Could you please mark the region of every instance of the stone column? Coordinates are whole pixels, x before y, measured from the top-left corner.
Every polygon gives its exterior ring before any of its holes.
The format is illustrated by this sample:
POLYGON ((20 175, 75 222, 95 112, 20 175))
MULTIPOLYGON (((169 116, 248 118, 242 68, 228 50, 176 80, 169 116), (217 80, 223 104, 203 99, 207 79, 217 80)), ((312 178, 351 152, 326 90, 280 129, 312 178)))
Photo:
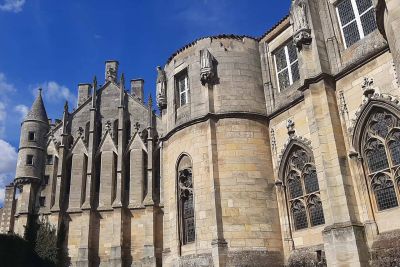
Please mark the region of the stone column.
POLYGON ((324 245, 328 266, 368 266, 368 249, 365 242, 363 225, 358 222, 357 217, 357 207, 355 199, 354 190, 349 169, 343 134, 340 127, 334 127, 334 125, 340 125, 339 113, 337 109, 334 81, 323 81, 310 85, 309 89, 304 92, 313 150, 318 177, 321 188, 321 200, 323 204, 326 226, 323 232, 324 245))

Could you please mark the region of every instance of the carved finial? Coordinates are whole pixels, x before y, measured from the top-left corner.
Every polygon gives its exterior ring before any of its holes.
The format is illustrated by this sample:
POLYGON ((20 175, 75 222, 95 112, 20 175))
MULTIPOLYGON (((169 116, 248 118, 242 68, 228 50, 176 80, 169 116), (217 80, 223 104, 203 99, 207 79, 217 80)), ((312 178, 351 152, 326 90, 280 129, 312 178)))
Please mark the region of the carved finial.
POLYGON ((150 93, 148 101, 148 105, 149 109, 153 110, 152 109, 153 101, 152 99, 152 96, 150 93))
POLYGON ((138 122, 136 122, 134 126, 135 131, 138 132, 139 132, 140 128, 140 123, 138 122))
POLYGON ((125 87, 125 76, 123 72, 121 75, 120 81, 120 85, 123 90, 125 87))
POLYGON ((375 92, 374 83, 374 82, 373 78, 371 78, 365 77, 362 84, 362 88, 364 92, 363 93, 365 97, 370 98, 372 97, 375 92))
POLYGON ((68 101, 65 101, 64 110, 65 113, 68 113, 69 107, 68 101))
POLYGON ((292 119, 288 119, 287 121, 287 125, 286 125, 288 132, 289 137, 292 137, 295 133, 295 124, 293 120, 292 119))
POLYGON ((39 91, 39 95, 42 96, 42 90, 44 89, 40 88, 37 90, 39 91))
POLYGON ((97 89, 97 78, 98 77, 94 76, 93 83, 93 90, 96 91, 97 89))
POLYGON ((112 124, 111 121, 107 121, 105 125, 106 132, 107 131, 111 131, 112 124))

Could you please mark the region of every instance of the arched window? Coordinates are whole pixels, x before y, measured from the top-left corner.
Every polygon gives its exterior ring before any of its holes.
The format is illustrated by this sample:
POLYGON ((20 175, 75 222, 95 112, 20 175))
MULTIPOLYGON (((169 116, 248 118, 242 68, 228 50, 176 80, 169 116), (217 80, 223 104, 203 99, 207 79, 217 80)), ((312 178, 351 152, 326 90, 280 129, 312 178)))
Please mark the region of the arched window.
POLYGON ((295 230, 299 230, 314 226, 323 225, 325 222, 322 204, 319 196, 320 190, 318 179, 312 155, 304 149, 298 145, 293 145, 284 162, 284 179, 286 186, 288 200, 288 204, 290 208, 292 223, 295 230))
POLYGON ((400 166, 400 136, 399 119, 395 115, 388 111, 381 108, 377 108, 371 112, 364 129, 364 133, 362 137, 362 152, 365 159, 366 168, 368 175, 368 179, 369 187, 373 194, 376 204, 376 208, 380 211, 396 207, 398 206, 398 189, 399 179, 397 173, 400 166))
POLYGON ((186 245, 195 241, 195 222, 194 203, 193 184, 192 165, 191 160, 188 156, 184 155, 180 160, 178 164, 177 176, 178 198, 178 204, 180 232, 180 236, 182 245, 186 245))

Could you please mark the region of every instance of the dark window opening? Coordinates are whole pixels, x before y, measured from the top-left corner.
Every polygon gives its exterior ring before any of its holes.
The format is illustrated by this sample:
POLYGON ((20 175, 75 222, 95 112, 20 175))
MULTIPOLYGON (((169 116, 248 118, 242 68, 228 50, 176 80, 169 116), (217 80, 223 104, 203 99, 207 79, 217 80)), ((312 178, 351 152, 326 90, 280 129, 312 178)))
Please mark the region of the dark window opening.
POLYGON ((29 132, 28 135, 28 141, 35 141, 36 139, 36 137, 35 132, 29 132))
POLYGON ((26 161, 26 165, 33 165, 34 163, 34 156, 32 155, 27 155, 26 161))

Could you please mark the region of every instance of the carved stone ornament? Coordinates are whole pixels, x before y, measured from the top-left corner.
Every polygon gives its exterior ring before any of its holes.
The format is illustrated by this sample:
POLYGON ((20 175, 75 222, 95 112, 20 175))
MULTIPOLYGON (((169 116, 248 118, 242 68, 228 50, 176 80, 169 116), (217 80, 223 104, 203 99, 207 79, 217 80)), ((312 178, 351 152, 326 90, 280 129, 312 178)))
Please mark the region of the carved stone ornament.
POLYGON ((109 67, 107 70, 106 74, 107 78, 107 81, 110 81, 115 83, 117 80, 117 72, 113 67, 109 67))
POLYGON ((301 49, 303 45, 307 45, 311 44, 312 39, 311 34, 311 29, 309 25, 308 16, 308 5, 306 0, 292 0, 291 10, 290 14, 291 22, 293 26, 294 30, 294 37, 293 37, 295 45, 300 49, 301 49))
POLYGON ((165 71, 159 66, 157 68, 158 75, 157 78, 157 93, 156 98, 159 109, 165 109, 167 106, 167 94, 166 96, 167 90, 167 80, 165 71))
POLYGON ((288 121, 287 119, 287 125, 286 125, 288 132, 289 137, 293 137, 295 133, 295 124, 293 120, 289 119, 288 121))
POLYGON ((374 95, 375 91, 374 84, 374 80, 371 78, 365 77, 362 84, 363 93, 365 97, 370 98, 374 95))
POLYGON ((111 132, 112 125, 111 121, 107 121, 105 125, 105 128, 106 132, 111 132))
POLYGON ((203 85, 212 83, 213 80, 215 76, 214 67, 214 60, 212 55, 211 54, 207 49, 204 49, 200 51, 200 68, 201 66, 200 73, 200 78, 203 85))

